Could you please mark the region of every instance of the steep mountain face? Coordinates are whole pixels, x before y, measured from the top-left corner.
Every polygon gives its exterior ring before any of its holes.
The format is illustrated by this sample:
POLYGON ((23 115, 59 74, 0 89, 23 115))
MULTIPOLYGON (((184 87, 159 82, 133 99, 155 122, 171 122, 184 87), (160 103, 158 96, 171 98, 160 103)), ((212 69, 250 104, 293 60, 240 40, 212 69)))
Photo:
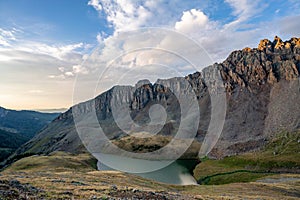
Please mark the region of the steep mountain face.
MULTIPOLYGON (((183 77, 174 78, 166 80, 159 80, 153 84, 145 80, 137 83, 135 87, 127 86, 116 86, 92 100, 77 105, 62 114, 31 140, 18 150, 16 154, 29 153, 49 153, 56 150, 66 151, 75 153, 86 151, 76 131, 74 120, 74 116, 88 117, 94 107, 100 125, 108 138, 112 140, 116 140, 129 136, 116 123, 116 118, 112 111, 120 104, 128 105, 132 120, 141 126, 149 122, 149 110, 153 104, 159 104, 165 108, 167 115, 166 122, 158 134, 169 137, 177 134, 181 120, 181 101, 184 96, 189 95, 189 86, 193 90, 199 106, 200 121, 196 138, 197 142, 202 143, 207 132, 212 114, 212 105, 211 92, 218 88, 223 88, 226 99, 226 117, 220 139, 208 156, 220 158, 229 155, 244 153, 261 148, 272 135, 282 129, 292 131, 300 128, 300 83, 299 79, 300 67, 300 38, 294 38, 285 42, 276 36, 274 41, 262 40, 257 48, 252 49, 248 48, 234 52, 222 63, 209 66, 202 71, 183 77), (221 82, 212 81, 211 77, 215 77, 216 73, 221 75, 221 82)), ((143 131, 150 132, 157 129, 157 125, 149 125, 146 130, 134 127, 133 131, 137 133, 143 131)))
POLYGON ((42 113, 31 111, 20 111, 10 110, 0 107, 0 161, 6 158, 15 150, 23 144, 29 140, 39 131, 48 124, 55 118, 60 114, 57 113, 51 113, 53 114, 46 113, 42 113))
POLYGON ((272 135, 282 130, 294 131, 300 128, 300 109, 299 105, 300 99, 300 94, 299 90, 300 86, 299 76, 300 66, 300 38, 294 38, 283 43, 280 38, 275 37, 274 41, 262 40, 257 49, 246 48, 240 51, 235 51, 219 66, 228 96, 228 103, 226 121, 221 137, 218 144, 212 153, 216 156, 221 156, 254 150, 262 146, 272 135))

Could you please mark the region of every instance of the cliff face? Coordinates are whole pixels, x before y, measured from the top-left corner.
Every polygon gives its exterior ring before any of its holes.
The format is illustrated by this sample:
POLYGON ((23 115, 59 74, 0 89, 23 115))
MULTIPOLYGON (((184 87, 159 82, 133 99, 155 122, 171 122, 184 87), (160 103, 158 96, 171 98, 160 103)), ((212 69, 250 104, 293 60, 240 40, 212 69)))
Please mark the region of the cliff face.
MULTIPOLYGON (((294 38, 285 42, 276 36, 274 41, 262 40, 257 48, 252 49, 248 48, 239 51, 235 51, 222 63, 209 66, 202 71, 183 77, 174 78, 166 80, 159 80, 153 84, 145 80, 138 82, 135 87, 127 86, 116 86, 92 100, 75 106, 68 111, 62 114, 38 135, 18 150, 18 154, 26 152, 41 153, 47 153, 57 150, 67 151, 76 153, 85 150, 77 134, 74 124, 73 115, 84 115, 91 112, 95 104, 97 118, 107 137, 113 139, 124 137, 126 133, 119 128, 114 119, 112 110, 121 103, 128 106, 132 120, 141 126, 149 122, 149 110, 153 104, 160 104, 165 108, 167 115, 166 122, 159 133, 161 135, 172 136, 176 134, 181 120, 181 100, 185 95, 189 95, 189 87, 191 87, 199 105, 200 121, 196 139, 201 143, 206 135, 212 115, 211 111, 213 102, 210 96, 220 88, 224 90, 227 103, 226 118, 220 139, 209 155, 213 157, 218 157, 250 151, 261 147, 273 134, 282 129, 295 130, 300 128, 300 88, 299 76, 300 70, 300 38, 294 38), (212 79, 216 74, 221 74, 221 83, 212 79)), ((148 126, 150 132, 158 127, 154 126, 148 126)), ((137 129, 133 131, 146 131, 137 129)))
POLYGON ((246 48, 241 51, 234 51, 222 64, 221 73, 228 91, 230 92, 234 87, 237 84, 243 87, 246 87, 251 90, 251 87, 263 85, 267 82, 268 83, 273 84, 281 80, 297 80, 299 76, 299 70, 300 64, 299 60, 300 52, 300 42, 299 38, 292 38, 291 40, 284 42, 276 36, 273 42, 265 39, 261 41, 257 49, 252 49, 246 48))

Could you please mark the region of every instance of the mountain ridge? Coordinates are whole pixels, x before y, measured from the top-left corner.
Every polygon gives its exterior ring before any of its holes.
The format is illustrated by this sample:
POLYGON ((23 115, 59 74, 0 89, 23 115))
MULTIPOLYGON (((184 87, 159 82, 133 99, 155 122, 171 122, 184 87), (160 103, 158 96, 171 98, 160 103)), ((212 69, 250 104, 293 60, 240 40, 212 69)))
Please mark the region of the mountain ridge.
POLYGON ((266 40, 262 40, 257 48, 251 49, 247 48, 232 52, 224 62, 206 67, 202 72, 196 72, 185 77, 180 77, 163 80, 163 85, 144 82, 142 86, 115 86, 111 89, 99 95, 95 99, 75 105, 59 116, 41 132, 18 150, 16 154, 29 153, 50 153, 57 150, 77 153, 86 151, 78 135, 74 124, 73 111, 76 106, 76 114, 82 114, 90 113, 94 104, 98 119, 104 132, 109 132, 108 138, 115 140, 126 136, 115 124, 111 110, 113 104, 112 99, 116 98, 129 104, 131 115, 136 122, 146 123, 148 119, 148 111, 151 106, 156 103, 162 104, 170 115, 160 134, 168 136, 175 134, 180 120, 178 114, 178 102, 168 87, 182 93, 187 89, 181 84, 185 79, 190 83, 196 95, 200 109, 201 119, 196 137, 198 142, 202 143, 208 128, 211 115, 211 100, 208 91, 215 87, 222 87, 226 90, 227 108, 225 123, 220 139, 209 155, 210 157, 221 158, 228 155, 233 155, 256 150, 260 148, 269 140, 273 133, 283 129, 290 131, 300 129, 300 110, 295 102, 300 102, 299 88, 300 58, 300 38, 293 38, 285 42, 276 36, 273 42, 266 40), (214 73, 219 73, 222 79, 222 83, 209 82, 214 73))

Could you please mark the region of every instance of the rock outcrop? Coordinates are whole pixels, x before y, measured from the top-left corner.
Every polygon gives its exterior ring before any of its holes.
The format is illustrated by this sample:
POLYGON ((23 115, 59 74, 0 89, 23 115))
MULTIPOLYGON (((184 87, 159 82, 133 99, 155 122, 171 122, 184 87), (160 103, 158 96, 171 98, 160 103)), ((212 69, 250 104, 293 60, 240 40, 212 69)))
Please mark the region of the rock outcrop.
POLYGON ((293 38, 289 41, 283 42, 280 38, 276 36, 273 42, 266 39, 262 40, 261 41, 257 49, 248 49, 241 51, 234 51, 221 65, 221 73, 224 80, 228 92, 231 92, 236 85, 250 89, 256 86, 263 85, 267 82, 272 84, 281 80, 297 80, 299 76, 300 62, 299 53, 299 38, 293 38))

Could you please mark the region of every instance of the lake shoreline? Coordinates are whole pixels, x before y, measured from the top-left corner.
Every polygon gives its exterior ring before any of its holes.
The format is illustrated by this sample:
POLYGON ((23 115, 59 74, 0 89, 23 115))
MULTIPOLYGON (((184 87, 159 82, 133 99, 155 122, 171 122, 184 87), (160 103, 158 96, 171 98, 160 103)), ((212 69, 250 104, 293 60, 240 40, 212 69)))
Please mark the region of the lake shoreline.
POLYGON ((93 155, 98 159, 97 169, 101 171, 109 171, 111 170, 116 171, 120 171, 136 175, 145 178, 164 183, 176 185, 197 185, 197 181, 193 175, 193 171, 196 166, 201 161, 194 159, 179 159, 175 161, 171 160, 165 161, 167 160, 146 160, 140 159, 130 158, 108 154, 97 154, 93 155), (145 166, 145 171, 141 171, 139 170, 145 166), (137 171, 134 171, 136 166, 137 171))

